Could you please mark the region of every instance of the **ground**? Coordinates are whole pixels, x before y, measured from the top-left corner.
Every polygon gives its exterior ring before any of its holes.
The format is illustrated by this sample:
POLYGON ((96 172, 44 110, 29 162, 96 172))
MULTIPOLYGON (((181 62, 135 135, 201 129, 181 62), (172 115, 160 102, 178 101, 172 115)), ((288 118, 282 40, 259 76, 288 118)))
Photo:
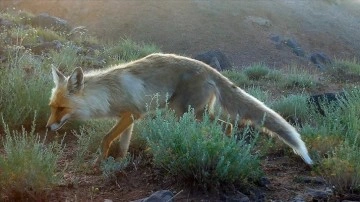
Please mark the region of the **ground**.
MULTIPOLYGON (((110 182, 105 180, 103 176, 92 169, 88 169, 87 172, 79 172, 73 173, 65 172, 63 184, 55 188, 46 199, 46 201, 103 201, 107 199, 114 201, 131 201, 144 198, 159 190, 169 190, 173 192, 175 201, 224 201, 224 196, 236 196, 240 190, 238 187, 224 187, 207 191, 180 183, 168 177, 158 169, 153 167, 146 156, 137 158, 137 165, 129 165, 127 169, 117 175, 117 180, 110 182)), ((266 178, 271 183, 257 187, 245 194, 249 196, 255 202, 257 197, 263 201, 290 201, 299 195, 306 199, 311 199, 311 197, 306 195, 307 188, 321 189, 325 189, 327 185, 321 184, 305 183, 297 179, 313 176, 311 169, 299 158, 295 155, 284 154, 283 150, 280 149, 273 153, 263 159, 262 164, 266 178)), ((72 158, 74 158, 77 145, 76 138, 70 136, 66 138, 66 148, 62 163, 70 162, 72 158)))
MULTIPOLYGON (((13 8, 26 10, 36 14, 44 12, 67 19, 71 24, 76 26, 85 25, 89 31, 105 41, 115 41, 128 36, 135 41, 141 41, 158 45, 165 52, 171 52, 191 56, 208 50, 221 49, 228 55, 236 67, 241 67, 254 63, 263 62, 271 67, 280 68, 295 64, 307 68, 314 68, 307 58, 310 53, 316 51, 321 51, 334 58, 360 58, 360 11, 360 3, 356 1, 344 1, 330 0, 326 1, 296 0, 283 1, 279 0, 271 1, 189 1, 167 1, 163 0, 153 1, 87 1, 79 0, 75 1, 65 0, 52 1, 2 0, 0 4, 0 8, 13 8), (297 56, 286 46, 277 47, 270 39, 274 34, 287 39, 294 38, 306 52, 305 58, 297 56)), ((200 190, 192 190, 166 177, 158 170, 153 168, 150 163, 142 163, 140 167, 132 165, 118 176, 116 183, 106 182, 102 176, 93 172, 65 173, 63 184, 52 191, 47 200, 52 201, 103 201, 107 199, 114 201, 129 201, 143 198, 148 196, 155 191, 166 189, 173 191, 176 201, 215 201, 222 200, 220 192, 205 193, 200 190)), ((284 154, 280 150, 262 160, 262 165, 270 184, 259 188, 265 194, 268 201, 290 201, 296 196, 304 194, 308 188, 325 189, 326 185, 318 185, 295 180, 302 176, 314 176, 313 172, 295 155, 284 154)), ((77 140, 73 137, 67 140, 66 154, 63 161, 73 158, 77 140)), ((319 93, 341 89, 339 85, 330 85, 318 89, 319 93)))

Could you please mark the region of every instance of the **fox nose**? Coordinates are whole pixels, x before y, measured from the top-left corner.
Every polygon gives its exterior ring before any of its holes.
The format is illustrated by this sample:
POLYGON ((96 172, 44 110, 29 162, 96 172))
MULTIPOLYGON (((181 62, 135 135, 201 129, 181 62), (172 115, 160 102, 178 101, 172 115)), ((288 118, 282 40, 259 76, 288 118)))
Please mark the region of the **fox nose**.
POLYGON ((49 122, 46 126, 47 130, 51 131, 55 130, 54 129, 52 125, 54 124, 49 124, 49 122))
POLYGON ((46 126, 47 130, 51 130, 51 126, 47 124, 46 126))

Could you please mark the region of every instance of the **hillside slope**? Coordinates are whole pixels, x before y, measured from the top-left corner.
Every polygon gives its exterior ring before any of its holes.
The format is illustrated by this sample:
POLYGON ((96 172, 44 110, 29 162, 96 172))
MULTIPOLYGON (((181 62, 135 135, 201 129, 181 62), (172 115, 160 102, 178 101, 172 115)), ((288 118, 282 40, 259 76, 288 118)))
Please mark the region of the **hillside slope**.
POLYGON ((344 58, 360 58, 360 2, 353 0, 333 1, 291 0, 285 1, 279 0, 267 1, 263 0, 255 1, 233 1, 229 0, 221 1, 214 0, 204 1, 189 0, 183 1, 169 0, 148 1, 144 0, 130 1, 84 1, 80 0, 50 1, 39 0, 35 1, 20 0, 14 1, 5 0, 0 2, 1 9, 10 8, 22 9, 35 13, 48 12, 49 14, 61 17, 76 25, 85 25, 91 31, 105 40, 115 40, 125 37, 129 37, 136 41, 141 41, 153 43, 161 47, 164 52, 173 52, 192 56, 201 52, 216 49, 222 49, 230 57, 235 65, 240 66, 246 65, 256 62, 264 62, 271 66, 277 67, 289 64, 299 63, 305 65, 311 65, 308 58, 312 52, 321 51, 331 57, 344 58), (296 56, 289 47, 283 44, 288 39, 293 39, 305 52, 304 57, 296 56), (271 40, 272 36, 280 40, 279 42, 271 40))

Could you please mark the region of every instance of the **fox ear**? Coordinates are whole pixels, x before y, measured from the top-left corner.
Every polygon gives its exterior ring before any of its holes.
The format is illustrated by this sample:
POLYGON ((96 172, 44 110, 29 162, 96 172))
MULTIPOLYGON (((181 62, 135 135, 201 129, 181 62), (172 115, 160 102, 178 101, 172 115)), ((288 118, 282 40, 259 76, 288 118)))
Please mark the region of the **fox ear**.
POLYGON ((52 72, 53 80, 56 86, 57 86, 61 83, 64 83, 65 79, 66 79, 64 75, 52 64, 51 66, 52 70, 52 72))
POLYGON ((78 93, 79 92, 83 89, 84 85, 83 72, 81 68, 79 67, 77 67, 72 73, 69 78, 68 81, 67 87, 69 92, 72 94, 78 93))

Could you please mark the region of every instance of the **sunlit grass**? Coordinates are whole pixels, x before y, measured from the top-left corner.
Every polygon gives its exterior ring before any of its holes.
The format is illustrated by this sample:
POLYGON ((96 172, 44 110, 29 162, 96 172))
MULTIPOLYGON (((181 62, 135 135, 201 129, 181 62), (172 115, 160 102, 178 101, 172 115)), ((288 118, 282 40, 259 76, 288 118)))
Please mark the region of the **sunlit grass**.
POLYGON ((59 183, 62 176, 58 166, 58 161, 62 154, 63 148, 62 144, 57 142, 45 143, 45 138, 43 139, 37 134, 35 132, 35 125, 34 121, 30 133, 23 128, 20 130, 10 131, 3 119, 2 123, 5 130, 3 138, 1 141, 3 145, 3 151, 0 155, 0 200, 14 200, 18 201, 37 200, 42 200, 46 199, 46 195, 59 183))

